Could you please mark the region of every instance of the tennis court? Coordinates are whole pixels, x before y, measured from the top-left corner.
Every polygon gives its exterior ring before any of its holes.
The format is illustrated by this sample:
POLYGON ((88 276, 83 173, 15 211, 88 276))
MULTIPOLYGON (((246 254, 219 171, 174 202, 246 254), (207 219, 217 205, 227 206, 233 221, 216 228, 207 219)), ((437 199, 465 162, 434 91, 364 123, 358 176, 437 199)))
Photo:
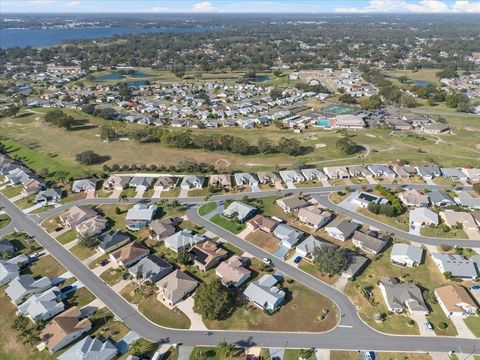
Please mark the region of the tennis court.
POLYGON ((347 106, 335 105, 330 105, 320 109, 324 112, 336 115, 344 115, 352 113, 355 110, 352 108, 347 106))

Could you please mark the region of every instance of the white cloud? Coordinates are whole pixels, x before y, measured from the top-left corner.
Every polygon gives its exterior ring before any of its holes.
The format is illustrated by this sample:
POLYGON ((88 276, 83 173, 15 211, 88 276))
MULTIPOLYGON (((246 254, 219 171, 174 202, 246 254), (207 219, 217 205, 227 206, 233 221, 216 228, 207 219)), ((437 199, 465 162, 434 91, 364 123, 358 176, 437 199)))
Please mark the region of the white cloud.
POLYGON ((215 10, 215 9, 212 3, 207 1, 202 2, 196 3, 192 5, 192 11, 195 12, 214 12, 215 10))
POLYGON ((30 0, 29 3, 33 5, 41 5, 45 4, 46 5, 50 4, 50 5, 55 3, 57 1, 53 0, 30 0))
POLYGON ((395 12, 402 13, 436 13, 459 12, 480 12, 480 1, 460 0, 456 0, 450 7, 444 0, 421 0, 418 2, 414 2, 407 0, 370 0, 367 6, 363 7, 337 8, 334 11, 341 13, 391 13, 395 12))
POLYGON ((71 1, 67 3, 66 2, 65 7, 74 7, 80 5, 80 1, 71 1))
POLYGON ((157 6, 158 7, 154 7, 150 9, 149 8, 149 12, 167 12, 171 10, 167 7, 163 7, 157 6))

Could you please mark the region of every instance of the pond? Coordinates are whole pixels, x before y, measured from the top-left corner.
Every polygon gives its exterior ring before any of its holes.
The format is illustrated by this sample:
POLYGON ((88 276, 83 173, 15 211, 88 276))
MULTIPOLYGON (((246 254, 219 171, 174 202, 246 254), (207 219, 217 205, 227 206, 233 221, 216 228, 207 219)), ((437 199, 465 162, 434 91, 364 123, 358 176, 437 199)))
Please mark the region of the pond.
POLYGON ((413 83, 418 86, 425 87, 431 85, 431 82, 423 80, 413 80, 413 83))
POLYGON ((145 78, 154 77, 155 75, 142 72, 136 72, 129 74, 123 74, 117 71, 113 71, 109 73, 102 76, 96 77, 92 80, 95 82, 102 82, 120 80, 127 77, 136 78, 145 78))

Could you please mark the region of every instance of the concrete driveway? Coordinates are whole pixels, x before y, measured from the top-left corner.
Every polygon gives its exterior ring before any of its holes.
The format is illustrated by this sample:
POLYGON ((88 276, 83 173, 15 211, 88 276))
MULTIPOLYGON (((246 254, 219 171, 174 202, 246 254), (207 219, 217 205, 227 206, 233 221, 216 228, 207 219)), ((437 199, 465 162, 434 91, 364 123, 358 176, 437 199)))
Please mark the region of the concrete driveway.
POLYGON ((190 319, 191 323, 190 328, 192 330, 207 330, 207 328, 203 322, 201 315, 195 313, 193 309, 194 305, 194 300, 192 295, 185 300, 177 304, 176 308, 180 310, 190 319))
POLYGON ((421 314, 416 314, 409 316, 414 320, 415 320, 417 324, 419 329, 420 335, 425 336, 436 336, 435 332, 432 330, 428 330, 425 325, 425 323, 427 320, 425 315, 421 314))
POLYGON ((109 198, 114 199, 118 199, 120 196, 123 190, 122 190, 117 189, 116 191, 115 189, 112 193, 109 197, 109 198))
POLYGON ((475 336, 470 330, 465 323, 462 317, 456 316, 451 316, 450 318, 458 332, 458 336, 464 338, 476 338, 475 336))

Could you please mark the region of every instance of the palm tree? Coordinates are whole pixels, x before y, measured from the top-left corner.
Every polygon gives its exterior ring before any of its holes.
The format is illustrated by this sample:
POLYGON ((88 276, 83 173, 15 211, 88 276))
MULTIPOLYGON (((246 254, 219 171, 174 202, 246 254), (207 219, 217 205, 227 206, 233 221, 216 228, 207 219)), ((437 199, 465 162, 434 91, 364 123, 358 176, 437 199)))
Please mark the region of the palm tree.
POLYGON ((142 352, 141 347, 141 345, 138 339, 134 341, 130 344, 130 352, 133 354, 131 355, 140 356, 142 352))
POLYGON ((126 203, 128 201, 128 197, 126 193, 122 192, 119 197, 119 200, 124 203, 126 203))
POLYGON ((218 347, 221 352, 226 359, 231 359, 234 355, 236 350, 236 346, 233 344, 228 343, 225 341, 223 341, 218 344, 218 347))

